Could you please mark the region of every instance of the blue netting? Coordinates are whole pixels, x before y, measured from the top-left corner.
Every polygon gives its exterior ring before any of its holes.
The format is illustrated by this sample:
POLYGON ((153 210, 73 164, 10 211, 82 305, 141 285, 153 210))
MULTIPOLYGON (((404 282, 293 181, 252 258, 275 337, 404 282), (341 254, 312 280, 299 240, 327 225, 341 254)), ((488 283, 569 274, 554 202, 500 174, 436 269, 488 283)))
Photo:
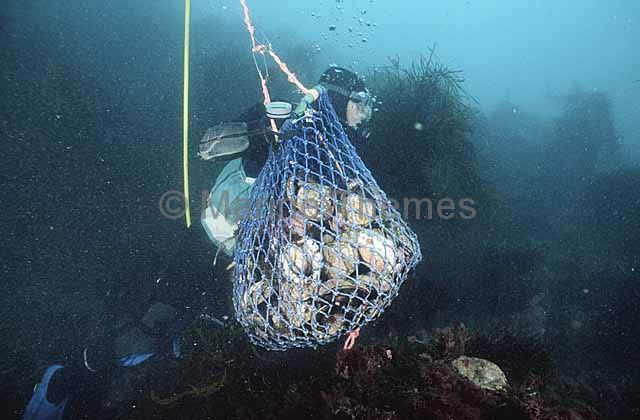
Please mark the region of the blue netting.
POLYGON ((273 147, 252 191, 250 208, 241 223, 236 242, 234 288, 234 304, 237 318, 253 342, 268 349, 281 350, 293 347, 312 347, 330 342, 378 317, 396 296, 408 273, 421 259, 420 247, 415 234, 407 226, 355 151, 336 116, 327 96, 323 94, 307 117, 297 122, 291 132, 282 134, 284 138, 292 137, 273 147))

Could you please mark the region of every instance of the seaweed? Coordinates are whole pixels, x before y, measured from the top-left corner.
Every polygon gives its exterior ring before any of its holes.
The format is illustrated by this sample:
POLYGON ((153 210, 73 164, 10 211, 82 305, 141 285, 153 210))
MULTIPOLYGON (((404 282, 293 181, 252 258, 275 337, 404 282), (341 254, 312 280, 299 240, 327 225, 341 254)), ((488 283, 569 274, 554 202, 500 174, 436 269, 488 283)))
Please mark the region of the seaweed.
POLYGON ((598 403, 582 384, 572 383, 551 386, 552 392, 543 393, 547 381, 551 381, 550 373, 535 363, 526 363, 525 358, 542 359, 536 354, 545 353, 539 342, 526 338, 513 336, 489 337, 469 336, 463 325, 459 324, 435 332, 431 340, 402 348, 378 344, 359 346, 349 351, 337 351, 326 347, 313 351, 278 353, 261 353, 251 345, 231 326, 213 331, 201 328, 192 330, 200 345, 177 366, 182 387, 174 386, 175 392, 149 392, 140 418, 153 416, 164 418, 201 418, 205 417, 249 419, 301 418, 316 419, 468 419, 472 420, 495 419, 557 420, 602 418, 593 406, 598 403), (459 375, 452 366, 452 360, 465 353, 491 356, 510 373, 512 386, 502 391, 486 391, 459 375), (212 381, 211 371, 219 372, 212 381), (192 369, 196 358, 199 369, 192 369))
POLYGON ((430 49, 427 56, 422 56, 406 68, 402 67, 398 58, 390 58, 390 65, 377 68, 367 76, 368 83, 377 100, 377 109, 371 121, 371 140, 367 147, 368 164, 374 169, 384 174, 380 182, 393 195, 404 197, 432 197, 436 196, 456 198, 471 197, 479 201, 488 196, 478 175, 476 154, 470 137, 476 112, 473 106, 474 100, 463 88, 464 78, 460 71, 452 70, 436 61, 435 47, 430 49), (398 161, 416 170, 408 173, 395 170, 398 161), (394 159, 385 159, 392 155, 394 159))
POLYGON ((565 186, 570 190, 572 183, 579 183, 594 176, 600 168, 613 167, 619 162, 617 154, 620 148, 620 135, 615 127, 611 101, 607 94, 596 90, 588 91, 578 88, 563 97, 563 113, 554 123, 553 141, 547 146, 545 162, 553 174, 561 174, 565 179, 565 186))
POLYGON ((445 329, 436 330, 435 336, 432 341, 430 354, 436 359, 446 360, 449 361, 457 358, 465 354, 465 343, 467 339, 467 333, 464 324, 460 323, 445 329))
POLYGON ((194 397, 205 398, 221 390, 227 377, 227 373, 226 370, 222 376, 213 380, 213 381, 206 385, 198 387, 192 385, 190 389, 171 395, 173 396, 162 397, 158 396, 152 389, 150 392, 150 397, 153 402, 160 405, 173 405, 187 397, 194 397))

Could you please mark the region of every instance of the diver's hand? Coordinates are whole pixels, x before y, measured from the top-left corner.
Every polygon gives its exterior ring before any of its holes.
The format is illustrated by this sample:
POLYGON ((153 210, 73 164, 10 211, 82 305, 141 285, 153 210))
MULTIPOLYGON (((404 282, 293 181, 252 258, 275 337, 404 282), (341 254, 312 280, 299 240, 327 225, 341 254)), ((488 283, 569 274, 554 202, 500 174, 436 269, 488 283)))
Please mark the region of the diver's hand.
POLYGON ((280 133, 282 133, 283 134, 291 131, 294 130, 296 125, 291 118, 289 118, 283 123, 280 129, 280 133))

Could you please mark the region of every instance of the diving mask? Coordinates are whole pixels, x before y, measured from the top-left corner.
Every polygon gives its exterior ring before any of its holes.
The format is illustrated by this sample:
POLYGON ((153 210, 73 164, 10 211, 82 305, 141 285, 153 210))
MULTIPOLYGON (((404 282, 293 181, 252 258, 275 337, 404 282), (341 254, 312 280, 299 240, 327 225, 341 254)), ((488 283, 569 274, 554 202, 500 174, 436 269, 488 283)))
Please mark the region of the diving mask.
POLYGON ((361 91, 349 91, 341 87, 326 83, 321 84, 330 91, 333 91, 347 98, 358 106, 359 110, 362 114, 366 115, 366 119, 370 118, 373 106, 375 100, 371 94, 365 89, 361 91))
POLYGON ((372 107, 374 100, 370 93, 366 90, 364 91, 353 92, 349 95, 349 99, 354 102, 360 104, 367 106, 372 107))
POLYGON ((372 115, 374 99, 367 91, 362 91, 358 92, 352 92, 349 97, 350 101, 354 103, 359 116, 362 121, 366 121, 370 119, 372 115))

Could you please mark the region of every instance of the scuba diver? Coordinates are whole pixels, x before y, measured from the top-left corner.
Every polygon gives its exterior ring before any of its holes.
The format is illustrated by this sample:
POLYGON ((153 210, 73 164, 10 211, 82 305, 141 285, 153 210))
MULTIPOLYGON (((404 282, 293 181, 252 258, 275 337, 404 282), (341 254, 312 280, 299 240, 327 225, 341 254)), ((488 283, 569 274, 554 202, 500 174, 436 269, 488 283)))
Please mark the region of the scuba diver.
MULTIPOLYGON (((218 176, 209 197, 210 202, 202 214, 202 224, 210 239, 223 251, 232 257, 237 223, 242 214, 226 214, 222 217, 216 216, 214 204, 219 202, 223 194, 229 194, 232 202, 247 197, 255 179, 267 159, 269 148, 281 128, 285 130, 292 120, 302 117, 308 108, 312 107, 320 92, 326 92, 343 127, 350 139, 356 143, 368 137, 367 125, 372 113, 373 100, 364 83, 354 72, 340 67, 331 67, 322 74, 318 85, 311 90, 295 108, 287 102, 273 102, 266 106, 258 104, 242 114, 237 122, 226 123, 210 128, 206 133, 199 147, 199 156, 205 160, 219 159, 243 155, 228 162, 218 176)), ((157 303, 151 306, 140 322, 132 326, 112 342, 105 342, 86 348, 73 360, 49 366, 34 389, 34 393, 23 415, 23 420, 62 420, 74 398, 78 400, 78 394, 91 390, 99 389, 101 384, 116 380, 126 374, 127 370, 155 361, 164 362, 182 357, 180 334, 195 319, 202 316, 195 308, 182 313, 170 305, 157 303)), ((206 322, 212 322, 221 328, 225 323, 209 316, 206 322)))
POLYGON ((312 107, 322 92, 326 92, 340 122, 351 141, 356 144, 368 138, 368 123, 372 115, 374 100, 367 89, 363 80, 350 70, 339 67, 330 67, 321 75, 318 85, 311 90, 294 109, 292 105, 286 102, 272 102, 266 106, 258 104, 239 117, 237 122, 223 123, 209 129, 205 134, 200 144, 199 156, 204 160, 220 159, 243 154, 243 158, 237 157, 226 164, 218 176, 208 197, 208 202, 201 215, 201 222, 210 240, 217 246, 218 252, 222 251, 229 257, 233 256, 237 226, 242 216, 255 179, 266 161, 269 148, 280 131, 287 132, 295 120, 303 117, 306 110, 312 107))
MULTIPOLYGON (((84 404, 87 400, 98 401, 99 406, 91 408, 95 417, 101 417, 101 409, 109 413, 113 401, 109 401, 109 385, 126 376, 125 372, 148 362, 182 358, 180 334, 183 330, 194 318, 193 313, 187 311, 182 314, 172 306, 161 303, 154 303, 147 311, 141 320, 132 324, 112 341, 109 337, 104 337, 101 342, 86 347, 71 358, 65 358, 64 362, 51 365, 45 371, 40 382, 35 386, 33 395, 23 414, 23 420, 61 420, 74 401, 79 400, 84 404)), ((119 388, 126 387, 120 380, 119 388)), ((121 393, 122 389, 115 390, 121 393)))
MULTIPOLYGON (((293 118, 301 117, 305 110, 316 98, 305 97, 294 111, 292 105, 286 102, 272 102, 266 106, 260 103, 245 112, 234 122, 223 123, 207 130, 200 144, 198 154, 204 161, 246 152, 244 166, 249 175, 255 177, 262 167, 268 153, 268 147, 282 125, 293 118), (269 126, 269 119, 276 121, 276 127, 269 126)), ((373 99, 367 89, 363 80, 350 70, 339 67, 330 67, 321 76, 318 85, 313 89, 317 92, 323 89, 327 92, 334 109, 348 136, 354 143, 369 137, 368 125, 372 112, 373 99)))

